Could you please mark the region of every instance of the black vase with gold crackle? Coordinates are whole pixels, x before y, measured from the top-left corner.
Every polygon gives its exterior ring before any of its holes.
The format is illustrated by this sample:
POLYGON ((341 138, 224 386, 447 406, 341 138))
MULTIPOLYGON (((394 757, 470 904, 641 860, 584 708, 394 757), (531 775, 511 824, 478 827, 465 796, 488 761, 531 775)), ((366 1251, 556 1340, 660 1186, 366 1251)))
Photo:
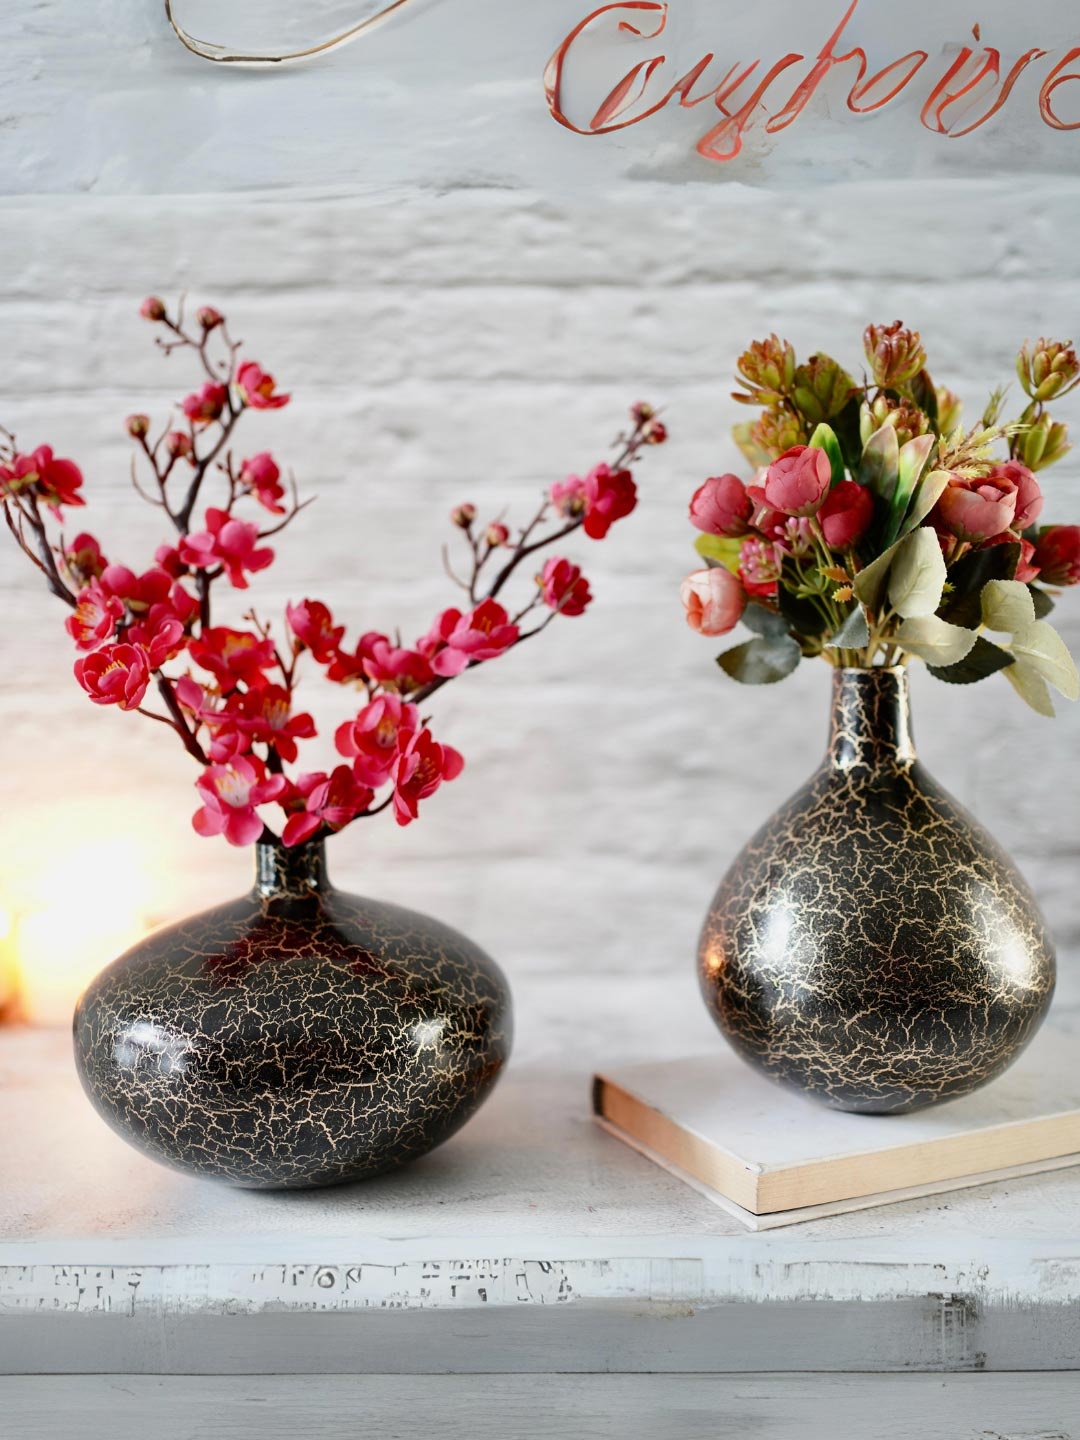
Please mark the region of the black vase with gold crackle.
POLYGON ((343 894, 329 883, 321 842, 291 850, 269 843, 256 846, 256 883, 249 895, 156 933, 126 953, 95 979, 78 1004, 74 1023, 75 1056, 80 1077, 95 1108, 120 1135, 155 1159, 185 1171, 257 1190, 317 1187, 370 1178, 422 1156, 457 1132, 487 1097, 508 1058, 511 1042, 511 1001, 506 981, 492 959, 449 926, 397 906, 343 894))
POLYGON ((768 1076, 841 1110, 871 1114, 907 1113, 964 1095, 1000 1075, 1032 1039, 1048 1011, 1055 985, 1055 951, 1031 891, 1005 852, 919 764, 912 740, 905 669, 838 669, 834 677, 831 735, 827 756, 807 784, 770 819, 743 850, 721 884, 706 920, 698 950, 702 991, 716 1022, 739 1053, 768 1076))

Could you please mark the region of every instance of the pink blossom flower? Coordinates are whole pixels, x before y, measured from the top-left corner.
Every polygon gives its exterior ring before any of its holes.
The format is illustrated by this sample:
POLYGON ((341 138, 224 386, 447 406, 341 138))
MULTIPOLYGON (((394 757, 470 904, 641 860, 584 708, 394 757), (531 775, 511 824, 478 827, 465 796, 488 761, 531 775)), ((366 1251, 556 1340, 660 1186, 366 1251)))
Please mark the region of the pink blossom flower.
POLYGON ((818 520, 827 543, 833 549, 841 550, 856 545, 863 537, 873 521, 874 513, 873 496, 867 488, 851 480, 843 480, 831 490, 818 514, 818 520))
POLYGON ((592 600, 588 581, 582 574, 581 568, 560 557, 551 557, 536 580, 542 589, 544 603, 561 614, 568 616, 580 616, 592 600))
POLYGON ((1040 570, 1043 581, 1051 585, 1066 586, 1080 584, 1080 526, 1070 525, 1060 525, 1044 528, 1038 537, 1034 559, 1040 570))
POLYGON ((700 570, 691 574, 682 582, 681 595, 688 625, 698 633, 708 636, 716 636, 728 633, 736 626, 746 606, 746 595, 737 577, 722 566, 700 570))
POLYGON ((254 741, 272 746, 284 762, 291 763, 297 759, 297 740, 314 738, 317 734, 313 717, 308 713, 290 714, 291 697, 284 687, 277 685, 264 685, 249 690, 239 697, 234 712, 236 729, 254 741))
POLYGON ((353 760, 353 772, 361 783, 377 788, 386 782, 396 762, 402 738, 410 735, 419 728, 419 714, 416 705, 405 702, 397 695, 382 695, 361 710, 355 719, 340 726, 335 735, 336 748, 340 754, 353 760))
POLYGON ((106 646, 76 660, 74 670, 75 678, 96 705, 116 705, 124 710, 132 710, 140 706, 150 683, 150 666, 146 653, 141 646, 122 643, 106 646))
POLYGON ((637 488, 629 470, 614 471, 605 463, 591 470, 585 480, 585 512, 584 531, 591 539, 604 539, 613 523, 629 515, 637 506, 637 488))
POLYGON ((1044 499, 1038 479, 1026 466, 1016 461, 1008 461, 988 478, 993 481, 998 476, 1010 481, 1016 486, 1017 502, 1012 528, 1018 531, 1026 530, 1038 520, 1044 507, 1044 499))
POLYGON ((707 479, 692 497, 689 514, 692 525, 705 533, 720 536, 739 537, 747 533, 754 506, 742 481, 732 473, 707 479))
POLYGON ((994 475, 982 478, 968 478, 952 475, 936 506, 931 518, 936 528, 947 532, 963 541, 976 542, 992 538, 1011 528, 1015 518, 1019 490, 1014 480, 998 472, 994 475))
POLYGON ((305 843, 324 826, 332 832, 339 831, 369 807, 373 798, 373 791, 359 783, 348 766, 338 766, 330 776, 323 774, 300 775, 296 782, 297 797, 304 801, 304 810, 289 816, 282 833, 283 844, 290 847, 305 843))
POLYGON ((455 609, 447 609, 437 619, 431 631, 420 643, 421 650, 430 656, 431 669, 439 676, 450 677, 460 674, 469 664, 483 662, 500 656, 519 639, 519 627, 510 623, 506 610, 490 597, 466 615, 455 609))
POLYGON ((194 662, 215 676, 224 690, 232 689, 239 683, 256 685, 262 682, 264 670, 275 664, 275 651, 273 642, 252 632, 235 630, 227 627, 211 627, 190 643, 189 654, 194 662))
POLYGON ((190 435, 182 431, 170 431, 165 436, 163 442, 166 453, 172 460, 191 458, 193 451, 193 443, 190 435))
POLYGON ((117 626, 124 615, 124 604, 109 592, 99 579, 95 578, 78 594, 76 607, 65 621, 65 629, 75 641, 77 650, 88 652, 94 651, 114 637, 117 626))
POLYGON ((178 554, 184 563, 196 569, 208 569, 220 563, 234 588, 248 589, 247 573, 260 571, 270 565, 274 558, 274 551, 267 547, 258 548, 259 533, 256 525, 234 519, 224 510, 209 508, 206 513, 206 527, 204 531, 181 537, 178 554))
POLYGON ((790 449, 769 466, 765 476, 764 489, 765 498, 769 506, 788 515, 803 517, 815 515, 822 505, 831 485, 832 471, 831 463, 825 451, 815 447, 800 445, 790 449))
POLYGON ((263 822, 257 814, 257 807, 277 800, 285 793, 288 783, 283 775, 267 776, 265 766, 256 757, 240 756, 225 764, 210 764, 195 785, 204 804, 194 814, 192 824, 197 833, 207 837, 222 834, 234 847, 253 844, 263 832, 263 822))
POLYGON ((0 495, 17 495, 27 492, 44 501, 53 514, 59 518, 62 506, 74 507, 83 506, 86 502, 78 492, 83 484, 82 473, 72 460, 56 457, 50 446, 42 445, 29 454, 16 454, 9 465, 0 465, 0 495))
MULTIPOLYGON (((359 649, 363 651, 363 671, 372 682, 406 693, 420 688, 432 680, 432 668, 426 655, 419 650, 410 650, 393 645, 385 635, 372 632, 362 638, 359 649)), ((327 675, 333 675, 333 665, 327 675)))
POLYGON ((557 511, 566 518, 576 518, 584 515, 586 507, 586 483, 584 479, 572 475, 564 482, 555 482, 550 488, 549 494, 551 502, 557 511))
POLYGON ((108 563, 102 552, 100 544, 94 536, 84 532, 79 534, 64 549, 64 561, 68 570, 76 580, 83 584, 88 584, 92 579, 100 578, 108 563))
POLYGON ((433 795, 444 781, 453 781, 464 769, 464 758, 453 748, 437 743, 426 728, 409 735, 402 747, 393 772, 394 785, 393 808, 397 823, 404 827, 417 818, 419 803, 433 795))
POLYGON ((285 491, 280 481, 281 471, 269 452, 261 452, 242 462, 240 469, 240 481, 255 498, 270 512, 279 515, 286 514, 286 507, 281 504, 285 491))
POLYGON ((237 384, 246 402, 251 408, 261 410, 281 408, 287 404, 291 397, 287 394, 275 394, 275 381, 273 376, 266 372, 255 362, 247 361, 240 366, 237 375, 237 384))
POLYGON ((765 598, 773 598, 777 596, 784 552, 780 545, 753 536, 744 540, 740 549, 739 574, 743 587, 748 595, 765 598))
POLYGON ((510 537, 510 530, 503 522, 493 522, 485 528, 484 538, 490 548, 501 548, 508 545, 510 537))
POLYGON ((335 658, 345 631, 344 627, 335 627, 328 607, 323 602, 306 599, 295 605, 290 603, 286 608, 286 615, 290 629, 300 645, 310 651, 316 663, 327 665, 335 658))
POLYGON ((174 547, 166 544, 158 547, 155 553, 155 564, 172 578, 177 579, 188 573, 188 567, 180 560, 179 551, 174 547))
POLYGON ((181 405, 182 412, 193 426, 203 427, 219 419, 225 408, 228 398, 228 392, 226 386, 207 380, 199 390, 185 397, 181 405))

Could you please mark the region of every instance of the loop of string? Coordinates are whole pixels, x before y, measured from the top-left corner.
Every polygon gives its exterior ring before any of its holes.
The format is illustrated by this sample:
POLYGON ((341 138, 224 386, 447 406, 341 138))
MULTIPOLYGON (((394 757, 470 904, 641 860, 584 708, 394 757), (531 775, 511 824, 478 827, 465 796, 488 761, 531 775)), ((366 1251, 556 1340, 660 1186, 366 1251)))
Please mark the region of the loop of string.
POLYGON ((341 33, 306 49, 277 55, 233 53, 226 47, 213 42, 201 40, 189 34, 174 15, 174 0, 165 0, 165 10, 171 28, 187 49, 199 57, 215 63, 249 66, 276 66, 304 61, 341 47, 373 29, 413 0, 391 0, 374 14, 341 33))

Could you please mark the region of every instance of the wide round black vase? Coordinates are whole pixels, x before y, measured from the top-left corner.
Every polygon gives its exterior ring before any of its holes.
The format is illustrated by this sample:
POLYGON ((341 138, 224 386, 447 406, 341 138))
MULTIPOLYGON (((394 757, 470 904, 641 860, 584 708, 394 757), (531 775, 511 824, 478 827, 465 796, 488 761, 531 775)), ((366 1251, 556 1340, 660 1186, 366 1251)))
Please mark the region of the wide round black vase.
POLYGON ((721 1029, 739 1053, 770 1077, 842 1110, 875 1114, 905 1113, 966 1094, 1000 1075, 1020 1054, 1045 1018, 1055 986, 1055 951, 1032 893, 1005 852, 920 765, 911 739, 907 671, 878 668, 835 672, 830 746, 825 760, 806 785, 753 837, 723 880, 705 922, 699 948, 699 975, 706 1002, 721 1029))
POLYGON ((103 1118, 130 1143, 167 1165, 253 1189, 317 1187, 368 1178, 417 1158, 446 1140, 472 1116, 494 1086, 511 1046, 511 1001, 506 981, 494 961, 449 926, 397 906, 342 894, 328 882, 323 844, 290 849, 261 843, 256 850, 256 884, 250 895, 162 930, 130 950, 95 979, 78 1004, 74 1022, 75 1059, 86 1093, 103 1118))

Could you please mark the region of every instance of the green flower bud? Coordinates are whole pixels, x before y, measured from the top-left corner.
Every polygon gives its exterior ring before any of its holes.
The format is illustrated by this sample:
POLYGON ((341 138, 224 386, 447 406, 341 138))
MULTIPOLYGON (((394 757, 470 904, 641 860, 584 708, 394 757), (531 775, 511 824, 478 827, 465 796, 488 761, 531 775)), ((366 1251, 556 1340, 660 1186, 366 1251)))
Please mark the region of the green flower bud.
POLYGON ((1080 378, 1080 362, 1071 341, 1061 342, 1040 338, 1036 344, 1025 343, 1017 357, 1017 372, 1021 383, 1027 394, 1036 402, 1045 402, 1056 398, 1074 387, 1080 378))
POLYGON ((1029 428, 1018 435, 1014 442, 1016 457, 1032 471, 1047 468, 1065 456, 1071 449, 1068 439, 1068 428, 1066 424, 1053 421, 1049 414, 1044 413, 1029 428))
POLYGON ((926 367, 926 355, 919 333, 909 329, 899 321, 889 326, 869 326, 864 334, 865 352, 875 382, 883 388, 898 389, 910 383, 926 367))
POLYGON ((733 396, 739 403, 771 406, 779 403, 789 396, 794 382, 796 359, 793 347, 773 334, 766 340, 754 342, 738 361, 738 379, 745 387, 745 392, 735 392, 733 396))
POLYGON ((843 409, 855 388, 853 379, 836 361, 824 354, 816 354, 806 363, 795 370, 792 399, 811 427, 831 420, 843 409))

